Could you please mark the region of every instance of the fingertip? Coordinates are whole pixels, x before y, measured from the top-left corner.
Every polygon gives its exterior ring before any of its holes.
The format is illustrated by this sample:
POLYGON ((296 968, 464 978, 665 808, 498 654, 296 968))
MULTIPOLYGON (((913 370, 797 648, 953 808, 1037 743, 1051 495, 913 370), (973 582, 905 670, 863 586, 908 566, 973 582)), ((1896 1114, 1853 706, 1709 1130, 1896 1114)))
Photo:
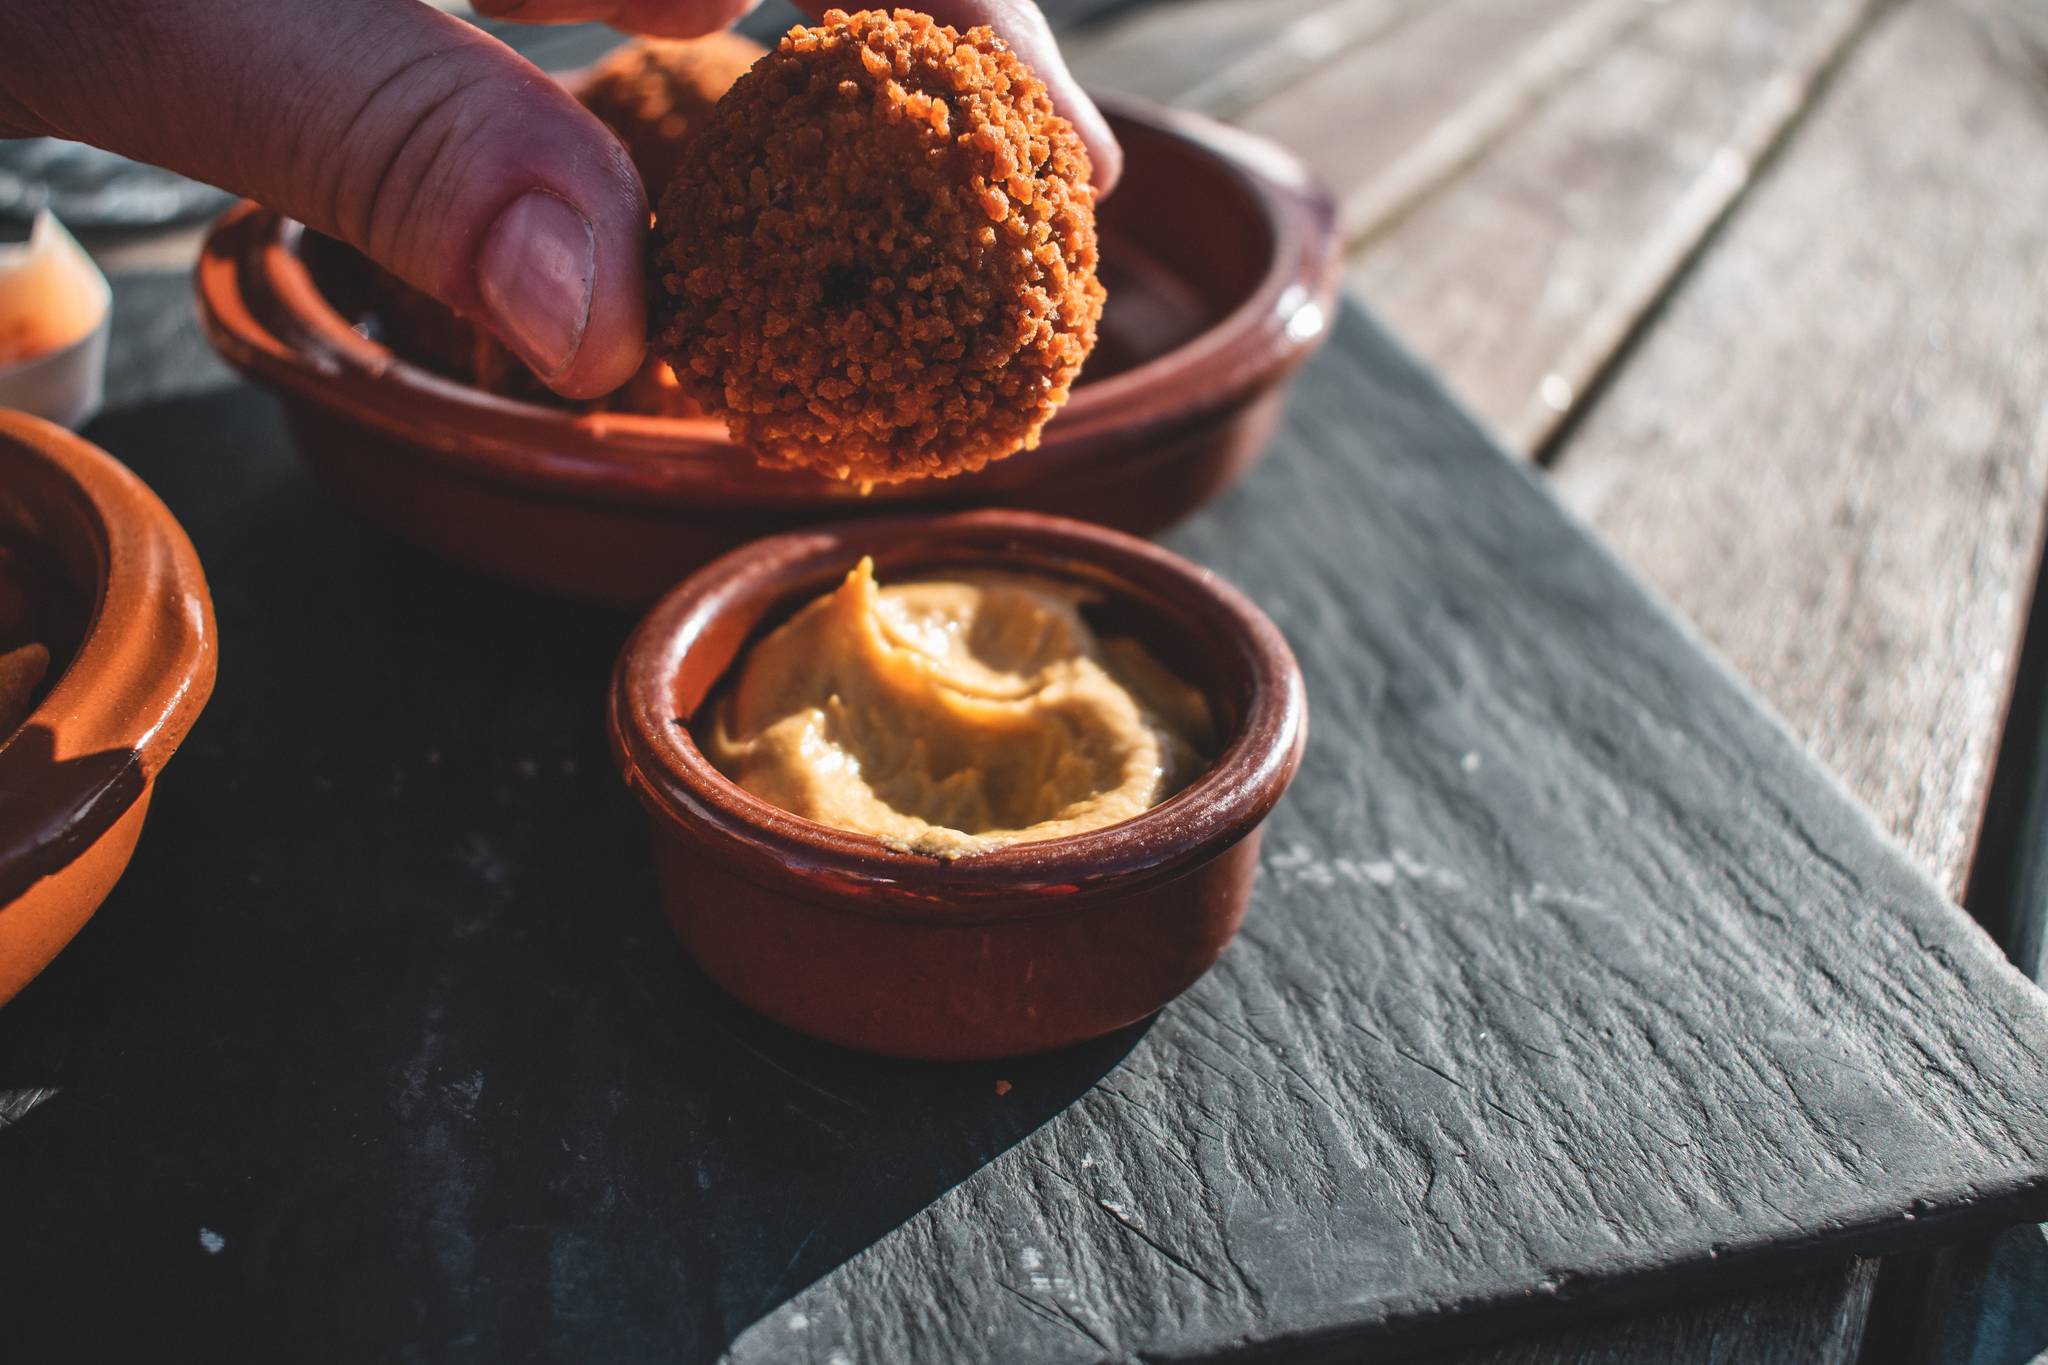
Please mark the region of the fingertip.
POLYGON ((484 232, 470 268, 475 291, 490 327, 552 391, 570 399, 592 399, 614 391, 632 378, 644 360, 646 341, 645 254, 649 215, 644 190, 623 149, 586 110, 564 98, 559 124, 529 118, 527 139, 510 161, 483 172, 483 182, 524 188, 500 192, 503 205, 484 232))
POLYGON ((1049 47, 1037 57, 1034 66, 1047 88, 1057 112, 1068 120, 1088 151, 1093 183, 1099 197, 1108 196, 1120 178, 1123 166, 1123 152, 1108 119, 1065 64, 1056 47, 1049 47))
POLYGON ((1091 151, 1091 158, 1099 169, 1094 173, 1098 199, 1108 197, 1115 189, 1120 181, 1123 167, 1123 159, 1120 143, 1112 139, 1105 144, 1091 151))
MULTIPOLYGON (((643 208, 627 218, 602 218, 595 224, 595 245, 586 319, 568 359, 551 370, 527 356, 535 371, 553 391, 574 400, 596 399, 621 387, 642 367, 646 353, 646 300, 643 263, 646 213, 643 208)), ((488 268, 487 258, 480 262, 480 271, 488 268)))
POLYGON ((611 316, 593 316, 582 345, 570 367, 555 378, 544 381, 555 392, 565 398, 582 401, 599 398, 620 389, 641 369, 647 355, 644 302, 611 316))
POLYGON ((483 233, 471 267, 474 290, 491 330, 548 386, 567 398, 593 398, 612 391, 630 379, 644 355, 645 307, 642 259, 646 211, 638 194, 626 205, 588 185, 566 186, 542 182, 513 193, 483 233))
POLYGON ((647 346, 647 288, 645 279, 649 210, 637 176, 627 162, 623 169, 633 190, 628 198, 607 200, 595 221, 598 240, 597 276, 593 287, 590 320, 574 362, 552 385, 566 397, 586 399, 612 392, 629 381, 644 363, 647 346))
POLYGON ((1099 198, 1111 192, 1121 177, 1124 154, 1107 118, 1075 78, 1041 9, 1031 0, 927 0, 927 7, 934 17, 961 29, 987 23, 1043 81, 1057 111, 1071 123, 1090 154, 1093 182, 1099 198))
POLYGON ((1074 126, 1089 154, 1093 182, 1099 198, 1111 194, 1121 177, 1124 157, 1121 146, 1107 118, 1090 98, 1069 79, 1064 91, 1055 91, 1055 104, 1074 126))

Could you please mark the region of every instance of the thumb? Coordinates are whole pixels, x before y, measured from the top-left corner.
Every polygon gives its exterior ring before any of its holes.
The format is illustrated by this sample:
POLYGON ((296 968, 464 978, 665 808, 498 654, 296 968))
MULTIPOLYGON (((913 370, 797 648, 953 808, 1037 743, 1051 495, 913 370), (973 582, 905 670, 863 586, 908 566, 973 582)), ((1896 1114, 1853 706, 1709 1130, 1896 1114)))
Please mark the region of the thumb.
POLYGON ((645 341, 643 256, 648 210, 639 180, 615 139, 565 91, 500 43, 413 0, 276 0, 258 5, 201 0, 0 0, 0 108, 18 111, 9 121, 41 127, 247 194, 357 247, 402 278, 485 323, 556 390, 570 397, 596 396, 625 382, 641 362, 645 341))

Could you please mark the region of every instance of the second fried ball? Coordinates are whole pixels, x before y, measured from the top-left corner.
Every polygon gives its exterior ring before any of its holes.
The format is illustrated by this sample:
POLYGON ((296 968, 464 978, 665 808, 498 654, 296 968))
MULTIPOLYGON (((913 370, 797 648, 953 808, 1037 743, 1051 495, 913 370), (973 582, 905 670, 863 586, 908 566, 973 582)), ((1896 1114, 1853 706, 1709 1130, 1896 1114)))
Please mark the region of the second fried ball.
POLYGON ((658 196, 673 176, 689 139, 703 126, 719 99, 766 51, 759 44, 737 32, 723 31, 688 40, 635 39, 599 60, 576 91, 578 99, 616 134, 639 171, 651 197, 658 196))

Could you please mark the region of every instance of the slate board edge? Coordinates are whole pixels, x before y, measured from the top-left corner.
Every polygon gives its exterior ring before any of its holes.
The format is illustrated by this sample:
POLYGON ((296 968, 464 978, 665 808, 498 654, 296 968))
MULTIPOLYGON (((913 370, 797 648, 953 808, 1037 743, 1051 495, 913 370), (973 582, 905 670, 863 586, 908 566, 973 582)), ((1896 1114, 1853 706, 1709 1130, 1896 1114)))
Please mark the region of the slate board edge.
MULTIPOLYGON (((1374 335, 1375 342, 1396 355, 1411 370, 1410 381, 1459 413, 1475 440, 1483 442, 1518 479, 1544 499, 1621 578, 1710 665, 1714 674, 1769 722, 1785 745, 1798 753, 1811 771, 1822 776, 1829 790, 1856 813, 1864 832, 1913 871, 1919 881, 1946 901, 1948 897, 1936 880, 1922 869, 1906 847, 1851 790, 1833 769, 1813 756, 1805 741, 1767 698, 1752 685, 1699 630, 1687 614, 1617 554, 1593 525, 1552 494, 1541 468, 1507 450, 1496 435, 1479 422, 1433 367, 1410 350, 1364 305, 1348 298, 1346 310, 1374 335)), ((1996 948, 1996 943, 1967 912, 1963 915, 1987 944, 1996 948)))
MULTIPOLYGON (((2037 1158, 2031 1172, 1971 1185, 1972 1196, 1906 1220, 1885 1212, 1839 1220, 1825 1229, 1722 1246, 1716 1255, 1679 1262, 1650 1257, 1635 1264, 1616 1262, 1592 1280, 1590 1296, 1561 1289, 1549 1295, 1504 1295, 1468 1300, 1439 1312, 1392 1314, 1352 1325, 1318 1328, 1210 1351, 1141 1353, 1140 1359, 1180 1365, 1273 1360, 1296 1362, 1345 1359, 1360 1345, 1372 1344, 1391 1359, 1500 1339, 1516 1328, 1566 1326, 1664 1301, 1670 1290, 1690 1297, 1757 1285, 1786 1270, 1815 1270, 1859 1256, 1879 1256, 1926 1249, 2048 1218, 2048 1157, 2037 1158)), ((1930 895, 1970 930, 1964 937, 1995 977, 2048 1017, 2048 994, 2015 966, 1980 923, 1954 902, 1834 771, 1814 757, 1783 716, 1703 637, 1685 614, 1618 557, 1597 531, 1552 496, 1540 472, 1506 450, 1447 387, 1437 372, 1400 342, 1368 308, 1346 298, 1341 309, 1409 372, 1405 379, 1460 416, 1470 434, 1540 498, 1705 662, 1712 673, 1769 725, 1777 740, 1820 782, 1869 841, 1890 857, 1892 874, 1930 895)), ((1894 905, 1885 913, 1907 913, 1906 907, 1894 905)))
POLYGON ((1858 1258, 1941 1248, 1969 1237, 2048 1219, 2048 1173, 1987 1191, 1982 1199, 1907 1220, 1887 1216, 1842 1223, 1821 1232, 1725 1246, 1717 1256, 1680 1262, 1652 1259, 1636 1267, 1618 1265, 1601 1274, 1584 1296, 1565 1285, 1551 1292, 1473 1299, 1433 1313, 1389 1317, 1346 1327, 1272 1336, 1256 1342, 1200 1352, 1146 1351, 1137 1356, 1149 1365, 1232 1365, 1272 1361, 1298 1365, 1356 1361, 1359 1347, 1371 1346, 1375 1359, 1405 1359, 1465 1346, 1500 1344, 1519 1331, 1543 1331, 1595 1322, 1650 1307, 1669 1308, 1678 1302, 1764 1286, 1783 1274, 1817 1271, 1858 1258))

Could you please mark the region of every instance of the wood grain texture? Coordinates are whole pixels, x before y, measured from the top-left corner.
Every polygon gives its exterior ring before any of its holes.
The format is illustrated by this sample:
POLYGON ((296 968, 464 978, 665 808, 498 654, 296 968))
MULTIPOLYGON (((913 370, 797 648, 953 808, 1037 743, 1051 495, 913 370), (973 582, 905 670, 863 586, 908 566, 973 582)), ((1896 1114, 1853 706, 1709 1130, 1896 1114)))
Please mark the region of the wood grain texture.
POLYGON ((1051 1058, 959 1068, 882 1064, 803 1042, 739 1012, 689 971, 655 912, 640 824, 605 759, 598 699, 625 620, 530 600, 443 568, 367 532, 291 464, 271 406, 237 386, 117 411, 93 431, 159 486, 206 557, 230 654, 213 707, 169 774, 133 871, 79 941, 0 1017, 0 1091, 54 1091, 0 1135, 0 1206, 36 1236, 0 1241, 10 1337, 44 1356, 142 1356, 164 1340, 217 1360, 409 1354, 486 1359, 1170 1360, 1351 1347, 1380 1330, 1480 1331, 1571 1314, 2017 1213, 2048 1182, 2048 1009, 1725 675, 1406 360, 1347 312, 1267 467, 1176 542, 1256 592, 1301 651, 1315 712, 1308 767, 1274 821, 1254 915, 1219 970, 1149 1026, 1051 1058))
POLYGON ((1305 5, 1296 0, 1186 0, 1182 3, 1142 5, 1120 13, 1112 20, 1062 35, 1069 62, 1083 83, 1228 117, 1266 98, 1281 97, 1309 72, 1342 59, 1353 49, 1370 43, 1391 41, 1402 25, 1430 8, 1420 0, 1326 0, 1305 5))
POLYGON ((1539 451, 1722 217, 1748 188, 1754 171, 1810 102, 1822 75, 1859 30, 1875 0, 1670 0, 1645 22, 1627 27, 1573 80, 1437 193, 1373 237, 1355 257, 1349 279, 1398 335, 1449 376, 1454 390, 1516 450, 1539 451))
POLYGON ((2048 314, 2039 306, 2048 269, 2048 161, 2039 154, 2048 125, 2038 83, 2015 78, 1957 9, 1926 1, 1900 6, 1851 58, 1838 83, 1569 443, 1556 470, 1557 491, 1686 614, 1953 894, 1961 894, 2003 713, 2048 493, 2048 314))
POLYGON ((1647 0, 1443 0, 1392 31, 1383 40, 1368 42, 1305 74, 1274 97, 1243 111, 1234 121, 1284 144, 1301 155, 1336 192, 1347 236, 1363 236, 1414 199, 1455 175, 1529 108, 1654 8, 1647 0))

